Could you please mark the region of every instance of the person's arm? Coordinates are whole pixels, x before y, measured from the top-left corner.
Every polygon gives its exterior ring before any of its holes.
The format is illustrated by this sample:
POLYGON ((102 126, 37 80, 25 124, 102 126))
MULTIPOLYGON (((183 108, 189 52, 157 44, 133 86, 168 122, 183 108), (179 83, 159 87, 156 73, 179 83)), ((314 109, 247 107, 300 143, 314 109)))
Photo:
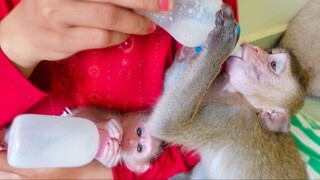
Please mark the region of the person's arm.
POLYGON ((46 94, 38 89, 29 82, 15 67, 11 62, 3 53, 0 48, 0 70, 1 74, 0 79, 0 107, 1 111, 0 116, 0 128, 5 126, 9 124, 15 116, 24 112, 38 102, 42 100, 46 95, 46 94))
POLYGON ((0 175, 1 179, 20 179, 18 178, 25 179, 113 179, 112 170, 107 168, 97 161, 95 160, 88 164, 84 166, 72 168, 67 168, 45 169, 16 169, 11 167, 7 164, 6 157, 6 152, 0 152, 0 175))
POLYGON ((127 39, 128 34, 134 34, 143 35, 148 34, 154 31, 156 27, 148 18, 138 14, 130 9, 141 9, 157 11, 168 11, 172 3, 167 0, 141 0, 137 1, 127 0, 76 1, 72 0, 57 1, 53 0, 49 1, 35 0, 31 1, 21 1, 0 23, 0 47, 6 55, 26 77, 29 77, 36 65, 43 59, 53 61, 64 59, 80 51, 90 49, 103 48, 119 44, 127 39))
POLYGON ((167 0, 143 0, 139 1, 123 0, 76 1, 70 0, 58 1, 54 0, 48 1, 38 0, 26 1, 22 1, 17 4, 18 0, 5 0, 0 3, 1 16, 0 17, 0 36, 1 60, 0 99, 5 98, 5 101, 0 101, 0 107, 3 111, 7 111, 4 115, 0 115, 0 127, 11 121, 14 116, 26 111, 34 104, 40 101, 44 95, 29 84, 27 86, 27 80, 22 80, 21 74, 27 78, 31 75, 35 67, 43 60, 57 61, 70 56, 82 50, 107 47, 121 43, 128 37, 128 34, 148 34, 155 30, 155 25, 147 18, 136 13, 129 9, 142 9, 156 11, 169 10, 172 3, 167 0), (16 69, 12 69, 12 64, 16 69))
POLYGON ((17 4, 18 0, 5 0, 0 3, 1 16, 0 17, 0 66, 1 73, 0 84, 0 98, 5 100, 0 100, 0 109, 6 113, 1 113, 0 118, 0 127, 9 123, 13 117, 28 110, 33 105, 40 101, 45 95, 30 84, 23 77, 28 78, 32 73, 35 67, 43 60, 57 61, 63 59, 83 50, 97 48, 102 48, 121 43, 128 37, 128 34, 147 34, 155 30, 155 25, 147 18, 136 13, 129 9, 141 9, 159 11, 162 9, 168 10, 171 5, 168 0, 143 0, 139 1, 123 0, 76 1, 70 0, 56 0, 46 1, 40 0, 22 1, 17 4))

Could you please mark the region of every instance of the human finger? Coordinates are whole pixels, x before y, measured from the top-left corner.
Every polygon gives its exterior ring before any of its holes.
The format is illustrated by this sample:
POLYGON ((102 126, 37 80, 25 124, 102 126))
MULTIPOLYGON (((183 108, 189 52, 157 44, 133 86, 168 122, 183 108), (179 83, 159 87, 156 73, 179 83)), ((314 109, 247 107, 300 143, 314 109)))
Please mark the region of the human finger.
POLYGON ((16 174, 3 171, 0 171, 0 179, 7 179, 5 180, 10 179, 23 179, 18 175, 16 174))
POLYGON ((120 32, 98 29, 83 27, 72 27, 74 28, 70 28, 67 32, 65 32, 66 36, 57 37, 55 41, 56 43, 63 42, 64 46, 60 46, 62 52, 63 51, 77 52, 79 51, 89 49, 94 49, 107 47, 119 44, 123 42, 127 39, 128 35, 120 32))
POLYGON ((86 1, 105 2, 106 2, 118 5, 124 7, 132 9, 140 9, 152 11, 170 11, 172 8, 174 3, 173 0, 135 0, 137 1, 131 0, 92 0, 86 0, 86 1))
POLYGON ((67 1, 64 6, 54 7, 44 12, 44 16, 49 20, 64 24, 71 27, 77 26, 81 26, 94 28, 98 28, 106 30, 117 31, 124 33, 131 34, 138 34, 140 35, 147 34, 154 31, 157 26, 146 17, 140 15, 129 9, 118 6, 113 4, 96 2, 96 3, 89 2, 85 1, 77 1, 75 4, 74 1, 67 1))

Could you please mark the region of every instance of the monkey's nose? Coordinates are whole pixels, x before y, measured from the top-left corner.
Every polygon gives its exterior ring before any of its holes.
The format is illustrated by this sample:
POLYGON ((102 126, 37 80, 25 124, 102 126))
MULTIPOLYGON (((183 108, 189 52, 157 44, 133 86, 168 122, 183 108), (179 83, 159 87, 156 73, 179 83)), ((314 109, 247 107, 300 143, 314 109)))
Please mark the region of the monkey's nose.
POLYGON ((128 141, 128 144, 131 146, 138 144, 135 142, 138 142, 134 139, 130 138, 128 141))

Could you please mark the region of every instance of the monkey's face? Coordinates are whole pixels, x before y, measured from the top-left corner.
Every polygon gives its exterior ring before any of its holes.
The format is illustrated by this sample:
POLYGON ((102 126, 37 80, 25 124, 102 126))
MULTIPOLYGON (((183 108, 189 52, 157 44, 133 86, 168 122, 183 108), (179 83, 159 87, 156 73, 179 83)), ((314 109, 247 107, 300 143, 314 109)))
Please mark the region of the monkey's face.
POLYGON ((290 66, 290 57, 287 52, 274 49, 270 52, 268 52, 258 47, 247 44, 243 44, 241 50, 242 50, 239 56, 231 56, 227 59, 226 70, 230 77, 230 85, 237 91, 243 94, 252 105, 257 108, 268 109, 272 109, 275 107, 283 107, 285 102, 288 102, 288 98, 291 98, 290 94, 292 94, 298 86, 296 81, 292 76, 290 66))
POLYGON ((135 172, 141 173, 146 171, 150 166, 151 160, 157 156, 160 150, 160 143, 161 141, 151 136, 146 129, 146 124, 150 116, 149 114, 145 113, 128 113, 123 116, 122 126, 123 128, 123 136, 121 144, 121 156, 123 161, 129 169, 135 172))
POLYGON ((123 136, 121 146, 122 151, 125 153, 130 153, 132 157, 133 156, 140 158, 143 158, 148 157, 152 150, 153 139, 150 134, 146 131, 146 121, 148 117, 144 114, 130 113, 124 116, 125 119, 122 122, 123 132, 123 136))

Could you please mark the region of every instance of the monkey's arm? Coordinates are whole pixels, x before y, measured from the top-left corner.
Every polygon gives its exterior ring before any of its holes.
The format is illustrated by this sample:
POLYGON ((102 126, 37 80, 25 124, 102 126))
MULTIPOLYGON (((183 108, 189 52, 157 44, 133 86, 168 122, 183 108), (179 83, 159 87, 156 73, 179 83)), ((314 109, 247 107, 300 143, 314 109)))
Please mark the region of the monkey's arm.
POLYGON ((181 144, 185 143, 185 138, 190 135, 190 128, 192 128, 196 121, 202 99, 210 85, 217 75, 219 74, 221 66, 236 44, 237 40, 237 36, 236 32, 237 28, 237 24, 234 20, 232 12, 228 7, 224 6, 223 5, 222 10, 216 13, 216 27, 209 35, 206 45, 198 58, 194 60, 191 64, 172 87, 166 91, 156 106, 148 124, 148 129, 152 135, 170 142, 181 144))

